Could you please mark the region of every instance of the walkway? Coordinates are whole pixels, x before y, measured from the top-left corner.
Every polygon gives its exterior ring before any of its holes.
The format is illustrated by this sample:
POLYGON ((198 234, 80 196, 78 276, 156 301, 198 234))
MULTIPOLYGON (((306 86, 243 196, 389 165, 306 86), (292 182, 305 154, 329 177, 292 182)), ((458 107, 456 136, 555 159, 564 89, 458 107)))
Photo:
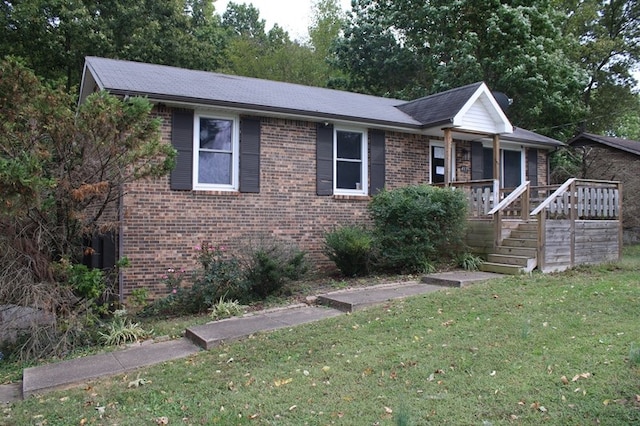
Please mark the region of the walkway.
POLYGON ((29 396, 80 384, 97 378, 121 374, 147 366, 190 356, 203 349, 207 350, 223 343, 244 338, 257 332, 267 331, 294 326, 336 316, 395 299, 428 293, 444 288, 441 286, 460 287, 472 283, 501 277, 501 275, 482 272, 449 272, 429 275, 423 278, 423 282, 404 282, 338 291, 318 296, 316 305, 301 304, 258 312, 192 327, 186 330, 184 338, 159 342, 143 342, 137 346, 112 352, 24 369, 22 383, 0 386, 0 403, 16 401, 29 396))

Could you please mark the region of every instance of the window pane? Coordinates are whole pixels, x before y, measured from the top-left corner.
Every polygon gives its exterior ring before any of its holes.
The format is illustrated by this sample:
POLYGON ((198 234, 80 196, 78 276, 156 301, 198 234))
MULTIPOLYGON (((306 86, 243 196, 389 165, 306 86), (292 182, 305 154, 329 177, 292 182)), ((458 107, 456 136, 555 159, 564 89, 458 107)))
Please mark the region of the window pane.
POLYGON ((346 159, 361 159, 362 153, 361 145, 362 139, 362 134, 355 132, 349 132, 337 131, 337 158, 346 159))
POLYGON ((227 153, 204 152, 200 152, 199 155, 198 183, 217 184, 231 184, 232 155, 227 153))
POLYGON ((350 162, 338 161, 336 170, 337 180, 336 187, 340 189, 362 189, 361 172, 361 168, 362 164, 359 162, 350 162))
POLYGON ((444 147, 433 146, 433 156, 434 158, 443 159, 445 158, 445 151, 444 147))
POLYGON ((206 149, 231 151, 232 147, 232 121, 212 118, 200 118, 200 149, 206 149))

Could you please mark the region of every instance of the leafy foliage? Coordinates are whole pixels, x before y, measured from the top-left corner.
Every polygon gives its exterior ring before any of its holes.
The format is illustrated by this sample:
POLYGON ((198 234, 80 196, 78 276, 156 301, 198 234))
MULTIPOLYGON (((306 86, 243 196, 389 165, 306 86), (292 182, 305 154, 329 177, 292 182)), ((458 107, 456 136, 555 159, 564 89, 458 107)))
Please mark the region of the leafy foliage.
POLYGON ((41 356, 43 352, 67 351, 76 344, 92 338, 87 331, 95 320, 96 297, 110 288, 100 272, 84 269, 79 265, 87 249, 83 244, 83 237, 112 228, 116 202, 123 184, 147 177, 164 175, 173 167, 175 152, 172 147, 160 142, 159 121, 150 117, 151 104, 139 97, 123 101, 104 93, 94 93, 76 110, 73 98, 60 89, 53 89, 43 84, 32 72, 14 58, 0 62, 0 167, 0 286, 0 304, 10 303, 37 308, 55 316, 59 322, 32 333, 25 347, 25 356, 41 356), (19 283, 19 292, 14 288, 19 283))
POLYGON ((324 251, 325 255, 335 264, 342 274, 349 277, 356 276, 363 276, 367 275, 371 272, 372 264, 372 258, 374 247, 374 239, 371 231, 362 226, 353 225, 337 228, 325 234, 324 251))
POLYGON ((106 329, 104 332, 100 331, 99 334, 101 342, 108 346, 118 346, 139 341, 141 339, 143 339, 151 334, 151 332, 144 330, 139 323, 134 323, 129 319, 126 318, 126 312, 122 311, 116 311, 114 318, 110 322, 106 324, 106 329))
POLYGON ((421 272, 432 267, 432 264, 453 255, 463 247, 463 241, 467 207, 466 198, 461 191, 424 185, 417 185, 382 192, 374 196, 368 207, 374 223, 374 232, 378 255, 377 263, 382 269, 405 272, 421 272))
POLYGON ((468 0, 453 2, 441 0, 416 3, 408 0, 392 1, 359 0, 354 2, 350 18, 336 47, 336 65, 348 74, 344 88, 373 94, 410 99, 483 80, 494 90, 507 93, 514 101, 509 110, 509 118, 519 126, 539 130, 547 134, 559 134, 557 126, 567 123, 575 123, 582 113, 579 96, 584 85, 584 74, 565 54, 562 48, 568 44, 560 28, 562 17, 553 10, 548 1, 506 3, 497 0, 473 1, 468 0))
POLYGON ((183 291, 182 297, 184 305, 192 312, 203 312, 212 307, 222 297, 234 298, 241 297, 246 290, 246 286, 244 282, 241 269, 238 260, 227 252, 226 248, 222 246, 217 247, 207 243, 203 243, 197 256, 201 267, 195 274, 192 287, 187 290, 183 291))
POLYGON ((556 3, 566 18, 563 28, 564 33, 573 36, 574 42, 567 51, 573 61, 582 68, 588 77, 583 93, 583 102, 587 110, 580 130, 596 133, 609 133, 620 137, 635 138, 638 134, 629 133, 625 125, 626 116, 630 112, 638 110, 637 82, 631 72, 640 63, 640 5, 637 1, 625 0, 602 1, 598 0, 561 0, 556 3))
POLYGON ((250 243, 241 252, 247 255, 241 255, 240 260, 247 288, 256 296, 263 299, 280 291, 287 282, 300 279, 308 271, 308 265, 305 258, 306 253, 283 242, 264 237, 250 243))
POLYGON ((222 296, 210 309, 210 315, 212 319, 217 320, 228 318, 241 315, 243 312, 243 308, 241 304, 236 300, 225 300, 222 296))

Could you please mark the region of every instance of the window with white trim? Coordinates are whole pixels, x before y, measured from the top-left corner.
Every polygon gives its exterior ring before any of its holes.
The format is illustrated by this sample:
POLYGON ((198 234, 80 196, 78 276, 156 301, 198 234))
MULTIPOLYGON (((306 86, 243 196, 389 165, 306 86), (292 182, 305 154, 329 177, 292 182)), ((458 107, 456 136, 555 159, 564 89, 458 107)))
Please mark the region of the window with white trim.
POLYGON ((226 190, 238 190, 239 140, 238 119, 236 117, 213 114, 195 114, 194 119, 194 158, 193 179, 195 189, 226 190))
POLYGON ((346 194, 363 195, 367 194, 368 189, 367 168, 367 135, 365 131, 356 130, 336 129, 334 132, 334 159, 335 163, 334 172, 334 193, 339 194, 346 194))

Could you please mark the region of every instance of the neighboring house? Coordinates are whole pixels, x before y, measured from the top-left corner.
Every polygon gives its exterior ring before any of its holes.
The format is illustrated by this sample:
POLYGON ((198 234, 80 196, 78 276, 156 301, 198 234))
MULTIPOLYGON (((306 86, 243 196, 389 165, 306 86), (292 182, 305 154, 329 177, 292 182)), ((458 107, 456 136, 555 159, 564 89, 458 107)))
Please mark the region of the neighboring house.
POLYGON ((146 96, 154 105, 153 113, 163 119, 162 138, 178 150, 177 166, 168 177, 129 184, 123 190, 118 238, 118 256, 127 256, 132 265, 123 272, 121 294, 125 296, 140 285, 161 295, 160 275, 168 268, 194 267, 194 247, 204 241, 231 246, 241 240, 265 234, 293 242, 321 265, 330 265, 322 254, 323 234, 335 226, 366 220, 368 200, 382 188, 391 189, 413 184, 444 183, 497 178, 502 187, 515 187, 528 180, 536 186, 548 184, 548 154, 564 144, 541 135, 513 127, 486 85, 480 82, 409 102, 335 90, 149 64, 90 57, 86 60, 79 102, 96 90, 106 90, 117 96, 146 96))
POLYGON ((567 143, 580 151, 582 160, 581 177, 587 179, 613 180, 622 182, 624 203, 623 216, 624 239, 625 243, 640 243, 640 141, 631 140, 597 135, 589 133, 581 133, 567 143))

